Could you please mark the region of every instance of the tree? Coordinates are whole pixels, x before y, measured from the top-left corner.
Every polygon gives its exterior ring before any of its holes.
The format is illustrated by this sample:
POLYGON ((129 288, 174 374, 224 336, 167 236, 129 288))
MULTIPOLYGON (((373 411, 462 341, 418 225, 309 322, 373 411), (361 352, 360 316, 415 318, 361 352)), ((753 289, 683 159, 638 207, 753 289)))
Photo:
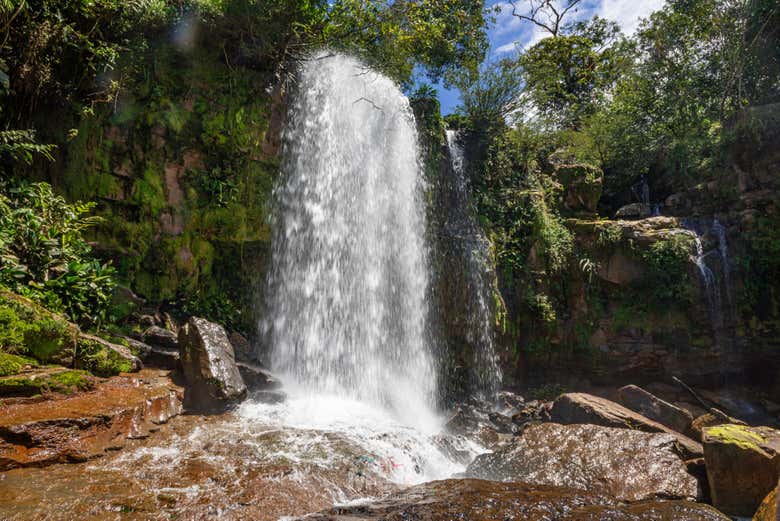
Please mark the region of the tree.
POLYGON ((530 22, 548 32, 551 36, 555 37, 559 36, 564 28, 564 21, 567 15, 572 12, 577 13, 576 7, 582 0, 564 0, 562 3, 555 0, 523 0, 521 3, 516 0, 510 0, 513 16, 522 20, 530 22), (518 6, 518 3, 525 5, 528 8, 522 12, 518 6))
POLYGON ((516 61, 505 59, 484 65, 477 75, 469 74, 463 74, 456 83, 461 93, 461 112, 468 117, 474 128, 483 129, 491 129, 501 126, 522 107, 524 100, 523 95, 524 83, 516 61))
POLYGON ((568 34, 542 40, 520 56, 519 61, 526 84, 526 89, 541 117, 553 127, 562 128, 578 128, 584 118, 593 113, 618 79, 631 65, 631 47, 621 34, 617 25, 597 17, 590 22, 571 25, 568 34))

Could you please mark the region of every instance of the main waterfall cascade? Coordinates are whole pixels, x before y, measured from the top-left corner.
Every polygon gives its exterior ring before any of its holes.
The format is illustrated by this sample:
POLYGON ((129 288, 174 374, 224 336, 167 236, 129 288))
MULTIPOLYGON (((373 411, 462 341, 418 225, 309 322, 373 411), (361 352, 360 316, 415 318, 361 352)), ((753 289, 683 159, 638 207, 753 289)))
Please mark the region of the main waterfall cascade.
POLYGON ((304 64, 284 137, 283 181, 276 191, 277 208, 270 279, 267 332, 273 350, 272 366, 308 391, 329 393, 388 407, 414 421, 429 414, 435 398, 436 376, 429 346, 426 297, 428 282, 422 180, 416 128, 409 102, 393 82, 348 56, 322 54, 304 64))

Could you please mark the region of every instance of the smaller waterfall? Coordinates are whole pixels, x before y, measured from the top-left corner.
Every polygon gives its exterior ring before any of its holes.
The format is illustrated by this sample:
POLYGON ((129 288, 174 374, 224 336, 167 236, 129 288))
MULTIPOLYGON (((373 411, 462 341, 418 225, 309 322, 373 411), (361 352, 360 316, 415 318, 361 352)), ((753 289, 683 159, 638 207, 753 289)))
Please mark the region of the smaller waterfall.
POLYGON ((469 290, 468 301, 463 304, 469 316, 469 341, 474 347, 474 367, 478 390, 487 396, 492 396, 498 390, 502 377, 496 353, 492 321, 493 311, 491 305, 493 272, 489 255, 490 245, 479 226, 475 221, 470 210, 469 184, 466 168, 466 157, 457 131, 447 130, 446 134, 452 173, 454 177, 455 202, 457 211, 447 224, 451 236, 460 242, 467 270, 466 277, 469 290))
POLYGON ((703 249, 701 238, 697 235, 695 239, 695 247, 696 251, 694 259, 700 274, 701 279, 705 288, 705 292, 710 316, 713 326, 716 330, 723 325, 721 307, 721 294, 717 278, 711 269, 707 265, 705 260, 706 256, 703 249))
POLYGON ((727 231, 725 227, 720 223, 718 219, 714 219, 711 230, 717 238, 718 244, 718 250, 720 254, 724 281, 724 287, 729 308, 729 313, 733 312, 734 307, 733 298, 731 291, 731 267, 728 252, 727 231))

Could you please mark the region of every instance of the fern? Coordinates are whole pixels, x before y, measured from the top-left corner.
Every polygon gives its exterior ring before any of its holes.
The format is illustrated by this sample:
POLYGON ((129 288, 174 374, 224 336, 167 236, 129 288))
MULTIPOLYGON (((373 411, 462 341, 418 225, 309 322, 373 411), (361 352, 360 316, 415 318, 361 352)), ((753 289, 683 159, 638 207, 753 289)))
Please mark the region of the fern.
POLYGON ((15 161, 20 161, 27 164, 31 164, 35 155, 40 155, 49 160, 53 160, 53 152, 56 147, 50 144, 41 144, 37 142, 34 130, 6 130, 0 132, 0 155, 7 154, 15 161))

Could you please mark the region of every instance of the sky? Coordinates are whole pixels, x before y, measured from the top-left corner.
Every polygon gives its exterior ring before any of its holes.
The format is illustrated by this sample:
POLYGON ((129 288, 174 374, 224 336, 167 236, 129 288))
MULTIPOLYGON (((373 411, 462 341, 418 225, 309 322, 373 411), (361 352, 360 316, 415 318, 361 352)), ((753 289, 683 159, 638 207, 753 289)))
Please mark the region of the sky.
MULTIPOLYGON (((511 56, 519 48, 526 48, 534 44, 544 37, 544 31, 529 22, 523 21, 513 16, 510 2, 503 0, 488 0, 488 5, 498 7, 501 11, 495 16, 496 20, 490 27, 488 33, 491 45, 488 60, 493 60, 511 56)), ((577 13, 571 14, 568 20, 587 19, 595 15, 617 22, 626 34, 631 35, 636 31, 641 20, 662 7, 665 0, 583 0, 577 7, 577 13)), ((436 86, 442 106, 442 114, 451 114, 459 103, 459 92, 445 89, 441 86, 436 86)), ((520 0, 516 2, 519 7, 524 3, 520 0)))

